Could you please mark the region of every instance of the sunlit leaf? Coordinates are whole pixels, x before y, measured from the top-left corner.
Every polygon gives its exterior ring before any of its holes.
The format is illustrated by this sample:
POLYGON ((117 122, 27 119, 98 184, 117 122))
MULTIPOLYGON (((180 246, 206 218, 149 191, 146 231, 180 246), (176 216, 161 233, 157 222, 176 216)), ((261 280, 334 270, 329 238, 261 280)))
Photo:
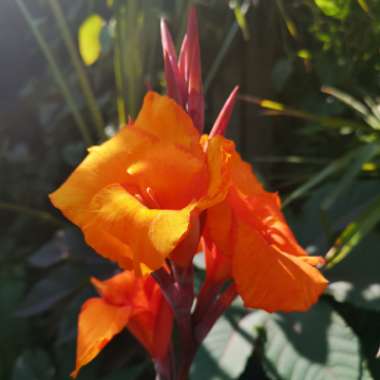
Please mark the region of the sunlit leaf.
POLYGON ((306 60, 310 60, 312 57, 312 55, 310 51, 305 49, 302 49, 297 52, 297 56, 301 58, 306 60))
POLYGON ((101 42, 100 38, 102 29, 104 24, 104 19, 100 16, 96 14, 92 14, 84 21, 80 27, 79 32, 79 49, 81 56, 83 60, 86 65, 91 65, 96 62, 99 58, 101 53, 101 42))
POLYGON ((314 0, 315 3, 320 10, 327 16, 339 19, 344 19, 348 16, 349 12, 350 1, 346 0, 314 0))
POLYGON ((358 3, 361 8, 367 13, 369 13, 369 8, 367 3, 366 0, 357 0, 358 3))
POLYGON ((312 189, 320 184, 334 174, 340 171, 346 167, 356 156, 360 149, 356 149, 349 152, 331 163, 318 173, 312 177, 306 182, 301 186, 294 191, 284 200, 283 204, 284 206, 288 205, 295 200, 305 195, 312 189))
POLYGON ((285 10, 285 8, 282 0, 277 0, 276 2, 281 16, 283 20, 290 35, 295 39, 297 38, 299 33, 295 24, 288 16, 285 10))
POLYGON ((210 380, 231 379, 237 379, 244 369, 248 359, 252 352, 254 340, 256 339, 258 333, 254 331, 254 326, 262 324, 261 320, 267 316, 259 312, 254 312, 243 318, 235 328, 230 320, 224 316, 219 319, 205 340, 197 355, 192 369, 191 376, 191 380, 206 379, 210 380))
POLYGON ((245 13, 242 9, 242 6, 235 4, 233 7, 233 9, 236 21, 238 24, 243 34, 243 36, 245 40, 249 40, 250 37, 249 28, 246 20, 245 13))
POLYGON ((346 227, 335 242, 334 245, 327 254, 327 258, 328 262, 327 267, 330 268, 334 266, 345 258, 353 249, 375 226, 380 220, 380 196, 370 203, 370 204, 363 213, 346 227))
POLYGON ((374 129, 380 129, 380 120, 374 115, 370 111, 366 106, 366 105, 359 101, 349 94, 347 93, 332 87, 323 86, 321 91, 334 97, 343 103, 347 105, 362 116, 366 123, 374 129))
POLYGON ((361 346, 358 338, 341 317, 326 303, 322 301, 317 304, 308 313, 294 313, 268 318, 264 326, 266 334, 266 341, 264 345, 264 364, 270 378, 292 380, 333 380, 342 379, 346 380, 373 379, 362 356, 361 346))
POLYGON ((380 145, 376 143, 372 144, 365 145, 357 150, 355 155, 352 159, 338 184, 335 188, 333 192, 328 195, 322 202, 321 208, 326 210, 332 205, 341 194, 349 188, 354 180, 362 169, 362 167, 365 163, 373 158, 380 153, 380 145))

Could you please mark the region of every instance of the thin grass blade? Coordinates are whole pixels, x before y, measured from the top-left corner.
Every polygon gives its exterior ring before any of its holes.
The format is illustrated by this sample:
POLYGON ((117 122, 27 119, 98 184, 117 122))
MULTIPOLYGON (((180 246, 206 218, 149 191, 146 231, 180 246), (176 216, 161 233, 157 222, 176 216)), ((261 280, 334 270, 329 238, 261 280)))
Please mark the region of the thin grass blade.
POLYGON ((299 198, 306 195, 309 191, 317 186, 325 180, 334 174, 344 169, 352 160, 358 153, 362 147, 360 149, 356 149, 349 152, 343 156, 335 160, 327 166, 321 171, 294 191, 285 199, 283 203, 283 207, 287 206, 294 201, 299 198))
POLYGON ((57 22, 61 35, 66 47, 73 66, 77 75, 83 95, 91 114, 98 136, 99 140, 105 140, 105 126, 104 121, 88 78, 79 55, 79 53, 73 41, 68 25, 61 7, 57 0, 48 0, 48 3, 57 22))
POLYGON ((75 123, 86 145, 90 146, 94 144, 94 142, 88 127, 81 114, 78 108, 75 100, 65 80, 65 76, 59 67, 49 46, 33 19, 23 0, 15 0, 34 37, 42 52, 46 60, 58 87, 59 88, 68 107, 73 116, 75 123))
POLYGON ((321 208, 327 211, 343 193, 348 190, 357 176, 361 171, 363 166, 366 162, 371 161, 376 155, 380 154, 380 146, 378 143, 374 143, 363 146, 358 150, 356 152, 355 156, 353 157, 342 178, 334 189, 335 190, 331 193, 322 201, 321 208))
POLYGON ((326 267, 330 269, 347 257, 351 252, 360 242, 377 224, 380 220, 380 196, 376 197, 360 215, 346 227, 335 242, 332 248, 328 252, 326 256, 327 263, 326 267))

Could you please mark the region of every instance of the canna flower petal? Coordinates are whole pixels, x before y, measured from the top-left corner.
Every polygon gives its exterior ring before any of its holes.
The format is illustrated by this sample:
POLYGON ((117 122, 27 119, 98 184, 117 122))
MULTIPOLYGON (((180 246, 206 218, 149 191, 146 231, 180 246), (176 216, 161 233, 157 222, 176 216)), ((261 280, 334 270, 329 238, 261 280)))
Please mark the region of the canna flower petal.
POLYGON ((132 310, 129 306, 121 307, 109 304, 99 298, 90 298, 83 306, 79 318, 78 326, 77 353, 76 366, 71 376, 75 378, 82 366, 86 365, 95 358, 98 354, 108 343, 113 337, 126 327, 132 310))
POLYGON ((124 269, 133 269, 139 274, 144 274, 155 270, 164 265, 165 260, 188 235, 192 225, 191 220, 197 217, 201 211, 219 202, 226 196, 229 182, 226 175, 226 163, 229 159, 230 144, 218 137, 207 142, 209 146, 206 152, 199 132, 195 129, 189 116, 170 98, 150 92, 145 98, 143 107, 135 123, 123 128, 117 135, 102 145, 91 148, 86 158, 59 189, 50 195, 51 202, 83 230, 87 243, 103 256, 116 262, 124 269))
POLYGON ((280 311, 290 312, 295 311, 305 311, 316 302, 327 285, 327 281, 318 270, 312 264, 319 262, 318 258, 310 258, 306 256, 296 256, 285 252, 279 251, 276 247, 269 245, 260 233, 243 223, 238 226, 235 251, 232 270, 238 292, 244 300, 244 306, 263 309, 269 312, 280 311))
MULTIPOLYGON (((120 185, 110 185, 99 192, 93 199, 90 205, 92 211, 92 220, 86 227, 84 231, 87 239, 86 231, 93 226, 101 229, 124 244, 126 252, 130 251, 133 257, 134 269, 137 274, 145 273, 144 267, 154 271, 164 265, 165 258, 171 253, 187 232, 189 228, 191 212, 194 208, 194 203, 181 210, 160 210, 147 208, 137 199, 130 194, 120 185)), ((108 249, 104 236, 93 236, 91 243, 98 252, 107 255, 108 249)))
POLYGON ((327 285, 327 281, 315 267, 323 259, 316 257, 309 257, 297 242, 280 209, 281 205, 277 194, 266 192, 252 171, 251 167, 241 159, 239 155, 233 150, 228 164, 231 183, 227 196, 223 201, 207 210, 206 224, 203 236, 206 243, 206 259, 210 280, 218 283, 231 277, 236 284, 238 292, 245 302, 246 306, 260 308, 270 311, 300 311, 308 309, 317 299, 327 285))
POLYGON ((101 281, 94 278, 91 280, 101 297, 88 299, 83 306, 79 317, 78 328, 76 367, 71 376, 76 377, 81 367, 93 360, 98 354, 113 337, 126 327, 141 343, 153 358, 160 358, 166 355, 170 343, 173 321, 172 311, 163 296, 159 287, 152 277, 136 277, 132 271, 124 271, 105 281, 101 281))

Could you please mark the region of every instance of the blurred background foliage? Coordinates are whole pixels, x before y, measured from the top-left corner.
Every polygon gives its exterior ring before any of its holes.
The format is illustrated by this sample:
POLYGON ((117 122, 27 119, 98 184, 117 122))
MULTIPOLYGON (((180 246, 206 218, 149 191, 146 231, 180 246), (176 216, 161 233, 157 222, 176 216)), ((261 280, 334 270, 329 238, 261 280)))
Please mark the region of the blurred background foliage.
MULTIPOLYGON (((241 95, 228 133, 236 142, 244 157, 251 162, 269 189, 280 191, 284 201, 284 210, 301 243, 312 253, 326 256, 325 276, 332 282, 326 294, 310 312, 272 315, 258 311, 246 311, 238 301, 213 329, 199 353, 192 371, 192 379, 271 379, 288 380, 321 379, 380 379, 380 362, 376 357, 380 341, 380 230, 380 102, 378 96, 380 85, 379 42, 380 34, 380 3, 376 0, 286 0, 224 1, 200 0, 195 2, 199 13, 203 68, 207 106, 206 125, 210 126, 224 99, 235 84, 241 84, 241 95)), ((178 43, 183 33, 189 0, 80 0, 73 2, 54 0, 3 0, 0 5, 1 46, 0 152, 0 380, 41 380, 66 379, 74 364, 76 320, 82 302, 94 293, 89 284, 89 276, 108 277, 117 269, 89 251, 76 229, 70 226, 49 204, 47 195, 61 183, 85 155, 85 148, 114 134, 118 128, 137 113, 146 88, 165 91, 159 33, 159 18, 166 16, 178 43)), ((153 369, 141 348, 126 331, 119 335, 94 362, 82 371, 78 379, 153 379, 153 369)), ((203 263, 197 258, 197 274, 202 277, 203 263)))

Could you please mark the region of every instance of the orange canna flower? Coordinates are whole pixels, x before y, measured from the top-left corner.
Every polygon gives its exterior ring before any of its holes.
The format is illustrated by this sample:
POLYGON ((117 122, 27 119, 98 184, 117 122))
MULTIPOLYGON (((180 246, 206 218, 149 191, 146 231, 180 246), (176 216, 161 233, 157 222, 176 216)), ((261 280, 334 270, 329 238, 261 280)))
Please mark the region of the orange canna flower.
POLYGON ((81 367, 93 360, 115 335, 127 327, 132 334, 136 337, 154 359, 163 358, 167 353, 171 338, 173 319, 172 310, 166 302, 159 287, 151 277, 136 277, 132 271, 125 271, 103 282, 93 278, 92 282, 97 289, 101 297, 88 299, 84 304, 79 316, 78 329, 76 366, 71 376, 76 377, 81 367))
POLYGON ((231 277, 234 281, 238 292, 247 307, 260 308, 270 312, 279 311, 304 311, 314 304, 327 285, 327 281, 315 266, 323 263, 323 259, 319 257, 311 257, 300 247, 285 220, 281 210, 280 200, 277 194, 266 192, 261 185, 247 163, 243 162, 237 152, 233 152, 229 163, 231 183, 228 194, 224 201, 216 205, 208 210, 204 234, 208 277, 208 281, 217 283, 231 277))
POLYGON ((89 149, 89 154, 60 188, 50 195, 51 202, 68 218, 82 229, 87 243, 103 256, 118 263, 124 269, 134 269, 137 274, 149 273, 163 266, 166 260, 171 254, 180 265, 187 265, 191 260, 194 253, 189 254, 189 249, 181 249, 181 245, 188 246, 187 236, 197 247, 199 236, 194 236, 194 230, 199 230, 198 217, 203 210, 223 200, 228 190, 225 163, 229 160, 228 146, 220 135, 208 141, 207 151, 203 147, 199 131, 194 127, 191 119, 184 110, 168 97, 149 92, 145 98, 143 106, 136 121, 125 127, 115 136, 101 145, 89 149))

